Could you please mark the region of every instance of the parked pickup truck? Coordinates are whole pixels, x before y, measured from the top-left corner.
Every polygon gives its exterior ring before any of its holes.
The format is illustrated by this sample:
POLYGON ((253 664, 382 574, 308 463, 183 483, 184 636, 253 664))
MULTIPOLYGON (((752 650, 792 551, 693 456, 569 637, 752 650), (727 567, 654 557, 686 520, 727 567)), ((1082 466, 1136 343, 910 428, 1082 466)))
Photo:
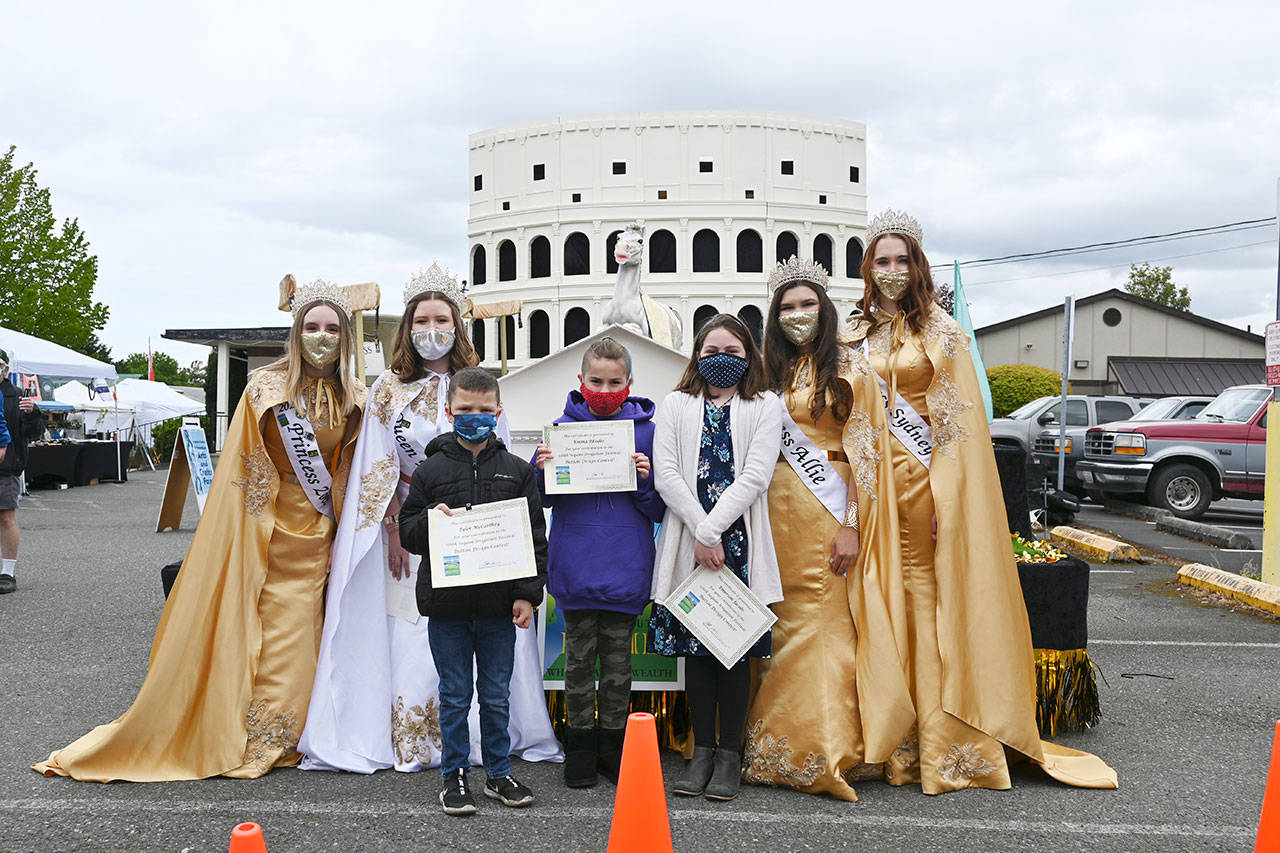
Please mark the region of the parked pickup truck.
MULTIPOLYGON (((1176 396, 1157 399, 1125 420, 1139 421, 1172 420, 1191 419, 1215 398, 1206 396, 1176 396)), ((1066 446, 1064 470, 1064 488, 1078 497, 1085 497, 1087 492, 1076 473, 1076 465, 1084 456, 1084 439, 1089 426, 1073 426, 1066 429, 1066 446)), ((1056 427, 1045 428, 1037 437, 1033 449, 1034 456, 1045 469, 1051 482, 1056 484, 1060 435, 1056 427)))
POLYGON ((1145 495, 1148 504, 1169 510, 1179 517, 1193 519, 1202 515, 1214 499, 1228 497, 1262 500, 1265 476, 1266 405, 1272 390, 1263 384, 1228 388, 1193 419, 1180 421, 1134 421, 1108 424, 1086 431, 1084 457, 1076 466, 1077 475, 1092 498, 1108 495, 1145 495))

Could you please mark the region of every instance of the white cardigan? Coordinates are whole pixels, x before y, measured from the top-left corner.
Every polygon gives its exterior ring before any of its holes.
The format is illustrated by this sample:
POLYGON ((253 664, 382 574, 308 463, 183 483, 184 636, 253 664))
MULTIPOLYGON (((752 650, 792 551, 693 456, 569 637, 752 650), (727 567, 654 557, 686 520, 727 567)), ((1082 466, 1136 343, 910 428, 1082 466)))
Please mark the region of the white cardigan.
POLYGON ((783 598, 768 512, 767 491, 780 451, 781 427, 781 404, 777 395, 769 391, 750 401, 734 395, 729 404, 735 478, 708 514, 697 497, 697 472, 705 399, 675 390, 663 400, 657 411, 652 464, 656 487, 667 507, 658 541, 651 597, 660 604, 694 571, 694 539, 708 547, 720 543, 723 532, 740 517, 744 517, 747 531, 749 587, 764 604, 771 604, 783 598))

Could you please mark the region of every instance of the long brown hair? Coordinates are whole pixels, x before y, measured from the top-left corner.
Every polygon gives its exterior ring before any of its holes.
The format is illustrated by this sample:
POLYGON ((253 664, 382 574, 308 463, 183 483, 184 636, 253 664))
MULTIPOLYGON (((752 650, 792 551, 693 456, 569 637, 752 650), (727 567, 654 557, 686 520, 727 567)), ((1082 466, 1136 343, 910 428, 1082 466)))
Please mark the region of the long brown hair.
POLYGON ((802 280, 787 283, 776 290, 771 300, 766 321, 763 350, 768 383, 776 390, 785 391, 800 353, 798 347, 788 339, 782 329, 779 318, 781 300, 789 290, 802 285, 810 288, 817 294, 819 303, 819 321, 817 334, 812 344, 815 370, 815 392, 810 410, 810 417, 816 422, 830 404, 834 416, 841 421, 848 417, 851 403, 849 390, 838 374, 839 348, 838 335, 839 318, 837 310, 822 286, 802 280))
POLYGON ((716 329, 725 329, 742 343, 747 361, 747 368, 737 385, 736 394, 743 399, 753 399, 768 388, 763 362, 760 351, 743 322, 732 314, 720 313, 705 322, 694 337, 690 361, 674 389, 695 396, 706 396, 710 385, 698 370, 699 355, 709 333, 716 329))
POLYGON ((464 368, 478 365, 479 361, 458 308, 453 301, 440 292, 428 291, 413 297, 406 306, 395 336, 390 369, 403 383, 411 382, 422 378, 427 370, 425 362, 414 347, 412 339, 414 314, 418 305, 426 300, 439 300, 448 305, 454 324, 455 342, 449 356, 449 371, 452 375, 464 368))
POLYGON ((915 334, 922 330, 935 299, 935 288, 931 275, 929 263, 919 243, 909 235, 887 232, 876 237, 868 247, 864 254, 861 266, 861 275, 866 285, 858 305, 863 318, 875 324, 877 315, 872 311, 875 289, 873 274, 876 246, 886 237, 900 238, 907 246, 909 282, 907 289, 897 302, 899 307, 905 314, 906 322, 915 334))
POLYGON ((305 305, 295 315, 289 332, 284 355, 276 361, 264 366, 261 370, 278 370, 285 373, 287 398, 299 411, 306 410, 302 391, 311 378, 304 372, 301 342, 301 337, 306 315, 312 307, 322 304, 331 307, 338 317, 339 333, 339 361, 333 380, 344 415, 349 415, 355 408, 357 378, 354 372, 354 331, 345 311, 326 300, 316 300, 305 305))

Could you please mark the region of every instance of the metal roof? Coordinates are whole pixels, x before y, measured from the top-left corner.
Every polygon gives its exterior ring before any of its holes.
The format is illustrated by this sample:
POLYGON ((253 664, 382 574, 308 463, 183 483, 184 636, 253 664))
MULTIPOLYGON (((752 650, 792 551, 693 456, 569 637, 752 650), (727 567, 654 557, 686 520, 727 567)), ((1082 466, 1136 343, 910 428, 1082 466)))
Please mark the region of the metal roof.
POLYGON ((1116 378, 1125 394, 1150 396, 1197 395, 1217 395, 1228 387, 1264 382, 1264 359, 1181 358, 1122 356, 1108 356, 1108 372, 1116 378))

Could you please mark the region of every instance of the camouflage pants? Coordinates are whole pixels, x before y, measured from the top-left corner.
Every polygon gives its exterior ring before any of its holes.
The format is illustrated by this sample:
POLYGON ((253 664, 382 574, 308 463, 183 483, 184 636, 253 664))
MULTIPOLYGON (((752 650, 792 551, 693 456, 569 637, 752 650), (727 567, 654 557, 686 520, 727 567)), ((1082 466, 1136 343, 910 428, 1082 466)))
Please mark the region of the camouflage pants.
POLYGON ((598 722, 601 728, 620 729, 625 727, 630 697, 632 675, 631 648, 636 619, 635 615, 602 610, 563 610, 565 625, 565 677, 568 724, 575 728, 593 728, 598 722), (599 689, 595 683, 595 664, 598 655, 600 663, 599 689))

